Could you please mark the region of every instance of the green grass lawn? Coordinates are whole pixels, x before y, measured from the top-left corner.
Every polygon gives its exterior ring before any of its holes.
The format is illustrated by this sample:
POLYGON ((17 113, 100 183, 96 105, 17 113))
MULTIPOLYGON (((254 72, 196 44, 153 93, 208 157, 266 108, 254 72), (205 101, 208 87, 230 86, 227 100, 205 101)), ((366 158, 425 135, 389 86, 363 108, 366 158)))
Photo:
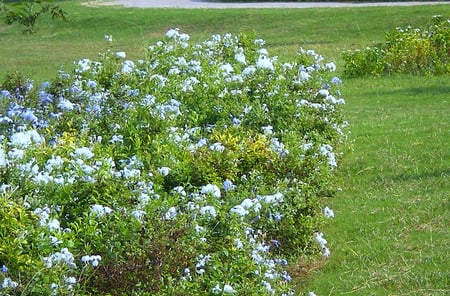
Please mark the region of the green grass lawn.
POLYGON ((308 290, 314 290, 319 295, 446 295, 450 293, 449 244, 450 206, 449 198, 450 186, 450 120, 448 116, 450 109, 450 86, 449 77, 421 77, 399 76, 394 78, 358 79, 347 81, 345 91, 347 98, 347 113, 352 124, 351 151, 347 151, 341 167, 340 175, 343 189, 339 196, 330 202, 330 206, 335 209, 336 218, 326 231, 333 250, 333 256, 319 270, 312 273, 311 277, 300 284, 308 290))
MULTIPOLYGON (((346 112, 352 130, 339 173, 342 192, 327 204, 334 209, 336 216, 323 231, 329 243, 332 255, 329 260, 308 265, 308 274, 296 278, 299 294, 314 291, 318 295, 450 295, 450 204, 449 200, 450 182, 450 77, 413 77, 404 75, 392 77, 345 79, 342 91, 347 101, 346 112)), ((0 25, 0 78, 15 70, 19 70, 39 82, 55 77, 58 68, 70 69, 73 61, 83 58, 95 59, 106 47, 105 34, 114 35, 114 50, 125 50, 130 58, 142 56, 146 45, 161 37, 170 28, 177 27, 191 35, 194 40, 202 40, 215 33, 253 32, 267 41, 269 52, 278 54, 280 58, 292 56, 300 46, 313 49, 341 65, 340 54, 343 50, 364 47, 383 40, 385 32, 399 26, 425 27, 434 14, 448 15, 449 5, 403 7, 298 9, 194 10, 168 9, 130 9, 105 7, 93 8, 81 6, 79 2, 70 1, 60 3, 69 14, 67 23, 44 18, 38 21, 37 34, 30 36, 22 35, 20 26, 0 25)))

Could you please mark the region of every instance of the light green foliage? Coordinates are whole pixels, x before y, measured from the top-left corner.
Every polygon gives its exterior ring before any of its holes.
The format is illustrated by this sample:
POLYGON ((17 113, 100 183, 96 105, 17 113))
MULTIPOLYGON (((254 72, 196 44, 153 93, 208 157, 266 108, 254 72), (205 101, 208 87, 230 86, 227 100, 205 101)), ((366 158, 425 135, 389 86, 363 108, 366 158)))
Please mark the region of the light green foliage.
POLYGON ((1 87, 0 125, 4 145, 0 152, 0 171, 5 197, 9 188, 16 188, 10 198, 15 207, 5 208, 9 228, 25 234, 26 243, 20 242, 18 251, 26 253, 27 268, 19 269, 17 255, 2 250, 0 263, 10 269, 4 276, 17 284, 10 287, 11 293, 76 294, 202 295, 235 292, 244 295, 266 295, 291 293, 290 278, 286 270, 287 259, 318 254, 321 250, 314 242, 314 233, 322 226, 323 216, 319 199, 332 195, 336 189, 332 182, 338 159, 334 149, 345 140, 340 80, 334 76, 335 64, 326 62, 312 50, 300 50, 292 62, 280 62, 265 49, 263 40, 240 34, 215 35, 201 43, 190 43, 190 36, 173 29, 161 40, 150 46, 142 59, 130 60, 125 52, 115 51, 112 36, 105 36, 110 45, 97 61, 86 59, 79 60, 73 74, 61 72, 55 81, 37 87, 19 73, 10 74, 1 87), (30 252, 24 247, 29 241, 34 245, 30 252), (20 215, 29 215, 29 219, 21 223, 20 215))
POLYGON ((428 75, 450 73, 450 19, 446 19, 441 16, 435 16, 432 20, 432 25, 426 30, 414 29, 409 26, 405 28, 399 28, 386 34, 386 41, 373 47, 343 53, 343 58, 345 63, 345 67, 344 71, 346 75, 353 77, 368 75, 375 75, 397 73, 423 74, 428 75))
POLYGON ((25 26, 24 33, 32 34, 35 33, 34 29, 38 18, 43 14, 50 14, 53 20, 59 18, 65 20, 67 13, 57 5, 54 5, 50 0, 46 1, 36 0, 23 0, 18 3, 13 3, 8 5, 4 5, 2 0, 0 4, 0 11, 5 11, 5 22, 8 24, 18 23, 25 26))

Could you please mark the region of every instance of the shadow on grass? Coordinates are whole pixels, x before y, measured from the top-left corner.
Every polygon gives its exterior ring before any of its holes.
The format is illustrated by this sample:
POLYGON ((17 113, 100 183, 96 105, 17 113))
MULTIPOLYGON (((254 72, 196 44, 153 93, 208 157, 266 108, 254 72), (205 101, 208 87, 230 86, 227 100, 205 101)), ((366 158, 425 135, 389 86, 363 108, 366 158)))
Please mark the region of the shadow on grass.
POLYGON ((449 169, 435 170, 416 174, 408 172, 404 172, 400 174, 395 175, 390 179, 393 181, 418 181, 426 179, 435 178, 446 178, 450 177, 450 167, 449 169))
POLYGON ((442 86, 434 87, 429 86, 431 87, 417 87, 409 88, 387 89, 368 92, 365 94, 370 95, 387 96, 408 95, 413 95, 434 94, 432 95, 440 94, 445 95, 443 94, 449 95, 450 93, 450 86, 442 86))

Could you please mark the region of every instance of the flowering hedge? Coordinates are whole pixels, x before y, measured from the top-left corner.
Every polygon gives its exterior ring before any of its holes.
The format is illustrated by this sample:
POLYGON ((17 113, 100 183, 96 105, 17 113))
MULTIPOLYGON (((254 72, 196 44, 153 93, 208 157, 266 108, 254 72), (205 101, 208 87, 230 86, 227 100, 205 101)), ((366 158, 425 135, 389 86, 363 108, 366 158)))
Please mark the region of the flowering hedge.
POLYGON ((370 75, 376 76, 381 74, 402 73, 406 73, 418 75, 438 75, 450 73, 450 19, 440 15, 436 15, 431 19, 431 24, 426 30, 414 29, 410 26, 403 28, 399 27, 392 31, 386 34, 386 41, 375 46, 353 51, 348 51, 343 53, 344 65, 344 72, 347 76, 354 77, 370 75))
POLYGON ((2 294, 79 295, 119 294, 136 295, 192 295, 236 293, 240 295, 288 295, 293 293, 286 261, 299 255, 330 254, 320 230, 324 216, 332 217, 333 213, 329 208, 321 209, 320 200, 335 190, 332 179, 337 163, 334 147, 344 139, 342 109, 344 102, 339 93, 340 79, 333 77, 334 63, 327 63, 315 52, 301 49, 294 62, 282 63, 265 49, 263 40, 250 38, 244 35, 215 35, 202 43, 192 44, 188 35, 175 29, 167 32, 164 39, 149 47, 143 60, 128 60, 125 52, 112 50, 112 37, 105 36, 111 47, 96 61, 85 59, 78 61, 74 73, 60 73, 56 80, 36 87, 32 81, 15 74, 5 79, 0 94, 0 217, 0 277, 2 294))

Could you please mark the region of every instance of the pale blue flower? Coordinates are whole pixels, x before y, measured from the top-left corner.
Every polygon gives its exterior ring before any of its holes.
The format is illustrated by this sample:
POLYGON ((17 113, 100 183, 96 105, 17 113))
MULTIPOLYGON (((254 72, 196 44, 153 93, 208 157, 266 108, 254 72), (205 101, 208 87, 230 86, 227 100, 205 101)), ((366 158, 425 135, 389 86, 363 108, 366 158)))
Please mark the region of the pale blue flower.
POLYGON ((76 149, 72 155, 74 157, 87 160, 92 158, 94 157, 94 153, 91 150, 91 148, 85 147, 81 147, 76 149))
POLYGON ((110 214, 114 211, 112 209, 106 206, 101 205, 97 204, 93 204, 95 205, 91 205, 91 208, 90 213, 98 217, 102 217, 106 215, 110 214))
POLYGON ((125 60, 122 65, 122 67, 121 72, 126 74, 133 73, 131 72, 135 69, 135 65, 133 61, 129 60, 125 60))
POLYGON ((334 218, 334 211, 327 206, 323 209, 324 214, 326 218, 334 218))
POLYGON ((283 202, 283 195, 280 193, 275 193, 277 194, 262 196, 261 199, 267 204, 275 204, 281 202, 283 202))
POLYGON ((242 48, 240 48, 240 50, 235 54, 234 59, 239 63, 245 65, 246 63, 246 57, 244 53, 242 48))
POLYGON ((59 231, 60 229, 60 222, 56 219, 54 218, 50 220, 47 224, 48 229, 51 231, 59 231))
POLYGON ((117 52, 116 53, 116 57, 124 59, 126 58, 126 53, 123 51, 119 51, 117 52))
POLYGON ((43 142, 44 142, 44 138, 42 138, 36 130, 30 130, 28 131, 15 133, 11 136, 10 141, 11 144, 16 147, 25 148, 29 146, 33 143, 39 144, 43 142))
POLYGON ((336 66, 334 62, 331 62, 327 63, 324 65, 326 69, 332 72, 336 71, 336 66))
POLYGON ((268 136, 273 134, 273 127, 270 125, 266 126, 265 126, 260 129, 262 129, 264 134, 268 136))
POLYGON ((14 281, 9 277, 8 277, 4 278, 4 279, 2 283, 2 288, 5 289, 14 289, 18 287, 18 283, 14 281))
POLYGON ((170 207, 168 211, 166 212, 164 216, 165 220, 173 220, 177 215, 177 211, 175 207, 170 207))
POLYGON ((84 264, 88 264, 91 263, 93 267, 97 267, 102 258, 101 257, 100 255, 96 255, 88 256, 90 255, 86 255, 82 257, 81 260, 84 264))
POLYGON ((222 185, 223 188, 226 192, 236 189, 236 185, 233 184, 233 182, 227 179, 227 180, 224 181, 222 185))
POLYGON ((240 216, 244 216, 248 214, 249 213, 248 210, 247 210, 241 205, 237 205, 233 207, 230 211, 231 213, 236 214, 240 216))
POLYGON ((209 149, 212 151, 224 152, 223 151, 225 150, 225 146, 222 144, 217 142, 210 145, 209 149))
POLYGON ((333 77, 330 81, 331 83, 336 84, 342 84, 342 80, 337 77, 333 77))
POLYGON ((140 220, 142 220, 146 213, 145 211, 141 210, 135 210, 131 212, 131 215, 137 219, 140 220))
POLYGON ((61 97, 57 106, 59 108, 65 111, 70 111, 74 109, 75 105, 71 102, 68 100, 61 97))
POLYGON ((236 289, 235 291, 232 286, 227 284, 225 286, 224 284, 223 291, 223 292, 227 294, 231 294, 236 293, 236 289))
POLYGON ((97 82, 92 80, 88 80, 86 83, 86 86, 93 89, 97 87, 97 82))
POLYGON ((158 167, 158 172, 163 176, 165 177, 166 176, 170 173, 171 169, 168 167, 160 167, 159 169, 158 167))
POLYGON ((217 185, 212 184, 208 184, 204 186, 202 186, 201 191, 202 194, 209 194, 216 198, 220 198, 221 197, 221 193, 220 190, 217 185))
POLYGON ((4 274, 8 273, 9 269, 4 265, 2 265, 0 269, 0 273, 1 272, 4 274))
POLYGON ((217 284, 213 287, 212 292, 214 294, 220 294, 222 293, 222 289, 219 284, 217 284))
POLYGON ((314 234, 315 241, 319 244, 323 251, 327 251, 329 253, 328 249, 326 247, 327 243, 326 239, 323 238, 323 233, 317 232, 314 234))
POLYGON ((179 29, 177 28, 173 28, 175 29, 170 29, 170 30, 166 32, 165 36, 170 39, 174 39, 175 37, 179 36, 179 29))
POLYGON ((201 208, 200 207, 200 211, 199 209, 201 215, 209 215, 213 217, 217 216, 216 215, 216 211, 214 207, 212 206, 205 206, 201 208))
POLYGON ((64 280, 65 284, 68 285, 73 285, 77 283, 75 282, 77 282, 75 277, 65 277, 64 280))
POLYGON ((274 71, 274 67, 271 60, 267 56, 261 55, 261 57, 260 55, 256 64, 257 68, 271 70, 269 71, 274 71))
POLYGON ((244 77, 253 75, 256 71, 256 67, 252 65, 251 65, 247 67, 242 71, 242 74, 244 77))

